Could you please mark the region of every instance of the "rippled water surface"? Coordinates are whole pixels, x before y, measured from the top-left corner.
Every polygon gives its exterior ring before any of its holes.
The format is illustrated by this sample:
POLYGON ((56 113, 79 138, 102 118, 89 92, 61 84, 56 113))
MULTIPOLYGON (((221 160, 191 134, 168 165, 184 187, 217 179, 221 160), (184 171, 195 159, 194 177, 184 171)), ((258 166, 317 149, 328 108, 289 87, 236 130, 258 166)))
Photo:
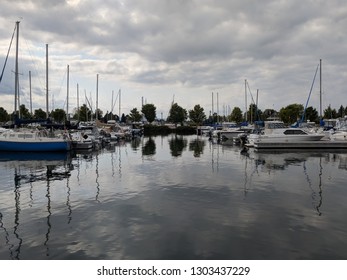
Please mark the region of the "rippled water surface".
POLYGON ((0 259, 347 259, 347 153, 319 152, 262 153, 250 150, 246 153, 241 153, 240 147, 214 144, 203 137, 170 135, 163 137, 142 138, 136 141, 117 144, 90 153, 27 155, 0 153, 0 259))

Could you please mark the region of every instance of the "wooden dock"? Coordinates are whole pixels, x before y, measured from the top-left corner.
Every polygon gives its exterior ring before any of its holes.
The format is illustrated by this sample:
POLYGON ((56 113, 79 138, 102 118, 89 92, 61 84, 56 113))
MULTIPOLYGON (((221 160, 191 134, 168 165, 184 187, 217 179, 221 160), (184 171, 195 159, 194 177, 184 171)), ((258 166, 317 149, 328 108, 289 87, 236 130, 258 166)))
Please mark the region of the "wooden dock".
POLYGON ((327 150, 341 150, 346 149, 346 153, 347 151, 347 141, 335 141, 325 140, 322 140, 318 141, 309 141, 287 142, 278 142, 262 141, 256 142, 253 147, 257 150, 272 149, 270 150, 285 149, 304 149, 327 150))

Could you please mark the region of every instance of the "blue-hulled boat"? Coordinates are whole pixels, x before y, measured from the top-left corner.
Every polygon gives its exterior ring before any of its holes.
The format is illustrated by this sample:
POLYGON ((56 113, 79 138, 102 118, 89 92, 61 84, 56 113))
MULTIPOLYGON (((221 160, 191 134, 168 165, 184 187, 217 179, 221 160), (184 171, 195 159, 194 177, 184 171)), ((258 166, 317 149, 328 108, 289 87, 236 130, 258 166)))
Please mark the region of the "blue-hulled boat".
POLYGON ((58 137, 51 137, 46 130, 40 130, 21 129, 17 130, 8 130, 0 134, 0 151, 6 151, 29 152, 48 152, 67 151, 71 149, 71 141, 68 134, 63 134, 58 137))

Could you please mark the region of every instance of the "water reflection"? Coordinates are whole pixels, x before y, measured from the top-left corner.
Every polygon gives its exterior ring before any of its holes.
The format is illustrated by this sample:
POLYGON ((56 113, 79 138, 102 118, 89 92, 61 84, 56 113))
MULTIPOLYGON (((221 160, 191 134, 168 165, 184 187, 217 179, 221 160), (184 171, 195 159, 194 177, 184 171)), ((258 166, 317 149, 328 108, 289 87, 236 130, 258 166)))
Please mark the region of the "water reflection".
POLYGON ((11 244, 10 243, 10 235, 5 226, 3 220, 3 215, 0 211, 0 229, 4 232, 5 236, 5 238, 6 248, 7 246, 10 254, 11 259, 14 259, 12 248, 15 246, 11 244))
POLYGON ((15 212, 14 229, 13 233, 18 241, 18 244, 15 250, 14 258, 17 259, 19 259, 20 252, 21 246, 23 241, 19 234, 18 230, 19 226, 19 215, 21 210, 20 205, 20 183, 19 179, 17 182, 16 177, 17 177, 16 170, 15 173, 15 191, 14 189, 15 197, 15 212))
POLYGON ((22 189, 28 184, 30 186, 29 191, 29 207, 32 207, 35 201, 33 196, 34 186, 35 183, 46 182, 47 213, 46 220, 47 228, 44 245, 46 248, 46 255, 49 256, 49 249, 48 244, 51 228, 50 218, 52 214, 51 210, 50 189, 50 182, 57 180, 60 181, 66 179, 70 176, 71 160, 71 153, 10 153, 0 152, 0 166, 6 170, 13 171, 14 193, 14 214, 13 239, 11 236, 11 232, 5 227, 4 222, 3 215, 0 211, 0 228, 4 231, 6 243, 10 252, 10 259, 21 259, 21 251, 24 238, 21 232, 21 224, 27 221, 21 221, 22 209, 21 200, 22 192, 26 191, 22 189))
POLYGON ((43 159, 39 161, 0 160, 0 173, 4 182, 0 189, 3 202, 0 206, 0 259, 208 259, 291 259, 300 258, 313 259, 346 257, 347 242, 342 239, 347 231, 343 214, 346 210, 344 181, 346 173, 341 167, 346 158, 344 154, 309 152, 293 153, 256 153, 250 150, 242 154, 240 147, 215 144, 202 137, 171 136, 165 137, 143 137, 140 142, 116 143, 96 152, 78 153, 68 159, 47 162, 43 159))
POLYGON ((52 213, 51 210, 51 204, 50 187, 50 183, 48 179, 47 182, 47 191, 46 195, 47 201, 47 213, 48 213, 46 218, 47 230, 46 234, 45 235, 45 240, 44 245, 46 249, 46 256, 48 256, 50 255, 48 243, 49 242, 51 229, 52 226, 50 221, 52 213))
POLYGON ((194 157, 200 157, 201 153, 202 155, 206 144, 206 140, 199 137, 197 137, 197 138, 190 141, 189 146, 189 151, 193 151, 194 157))
POLYGON ((137 151, 141 144, 141 138, 137 137, 133 139, 132 139, 130 143, 131 147, 134 151, 137 151))
MULTIPOLYGON (((281 170, 283 171, 291 166, 302 167, 303 174, 311 193, 312 203, 314 209, 320 217, 322 214, 321 209, 323 202, 323 189, 322 182, 323 170, 322 159, 324 159, 328 162, 331 160, 328 153, 315 153, 302 152, 294 152, 290 153, 286 152, 267 152, 263 153, 257 152, 254 157, 256 168, 257 170, 259 166, 264 166, 268 172, 272 171, 281 170), (310 159, 318 162, 319 169, 317 173, 317 171, 307 167, 309 158, 310 159), (316 179, 318 176, 318 181, 316 184, 313 179, 316 179)), ((335 160, 338 155, 333 154, 331 159, 335 160)), ((245 174, 245 183, 248 175, 247 171, 245 174)))
POLYGON ((271 170, 282 170, 286 169, 289 165, 294 165, 299 164, 306 161, 308 157, 308 155, 304 153, 285 153, 267 152, 259 153, 261 152, 258 152, 254 153, 254 158, 258 165, 263 165, 266 169, 271 170))
POLYGON ((68 210, 68 222, 66 223, 70 224, 72 219, 72 209, 70 201, 71 192, 70 181, 70 177, 69 175, 66 179, 66 183, 67 193, 66 205, 68 210))
POLYGON ((145 142, 142 148, 142 154, 145 156, 150 156, 155 155, 156 151, 156 146, 155 142, 152 137, 149 137, 145 142))
POLYGON ((169 146, 171 153, 172 156, 177 157, 181 156, 183 151, 187 146, 187 140, 185 137, 174 134, 176 135, 172 136, 169 140, 169 146))

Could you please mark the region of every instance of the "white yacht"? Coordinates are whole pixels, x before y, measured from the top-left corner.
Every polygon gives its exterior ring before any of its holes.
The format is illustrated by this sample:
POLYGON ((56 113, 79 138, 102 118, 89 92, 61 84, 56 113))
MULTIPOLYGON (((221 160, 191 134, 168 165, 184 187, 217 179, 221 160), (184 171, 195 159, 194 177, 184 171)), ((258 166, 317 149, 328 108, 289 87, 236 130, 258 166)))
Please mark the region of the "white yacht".
POLYGON ((288 127, 281 121, 264 121, 264 128, 261 132, 257 133, 251 133, 248 137, 248 145, 253 147, 255 142, 263 141, 270 142, 289 142, 310 141, 318 141, 322 139, 325 135, 324 133, 318 133, 313 130, 308 128, 298 127, 288 127))
POLYGON ((255 127, 251 126, 238 126, 236 123, 232 122, 225 122, 223 123, 222 124, 222 128, 218 130, 214 130, 213 133, 213 137, 215 137, 222 140, 233 140, 233 139, 238 137, 241 134, 249 132, 255 127))

